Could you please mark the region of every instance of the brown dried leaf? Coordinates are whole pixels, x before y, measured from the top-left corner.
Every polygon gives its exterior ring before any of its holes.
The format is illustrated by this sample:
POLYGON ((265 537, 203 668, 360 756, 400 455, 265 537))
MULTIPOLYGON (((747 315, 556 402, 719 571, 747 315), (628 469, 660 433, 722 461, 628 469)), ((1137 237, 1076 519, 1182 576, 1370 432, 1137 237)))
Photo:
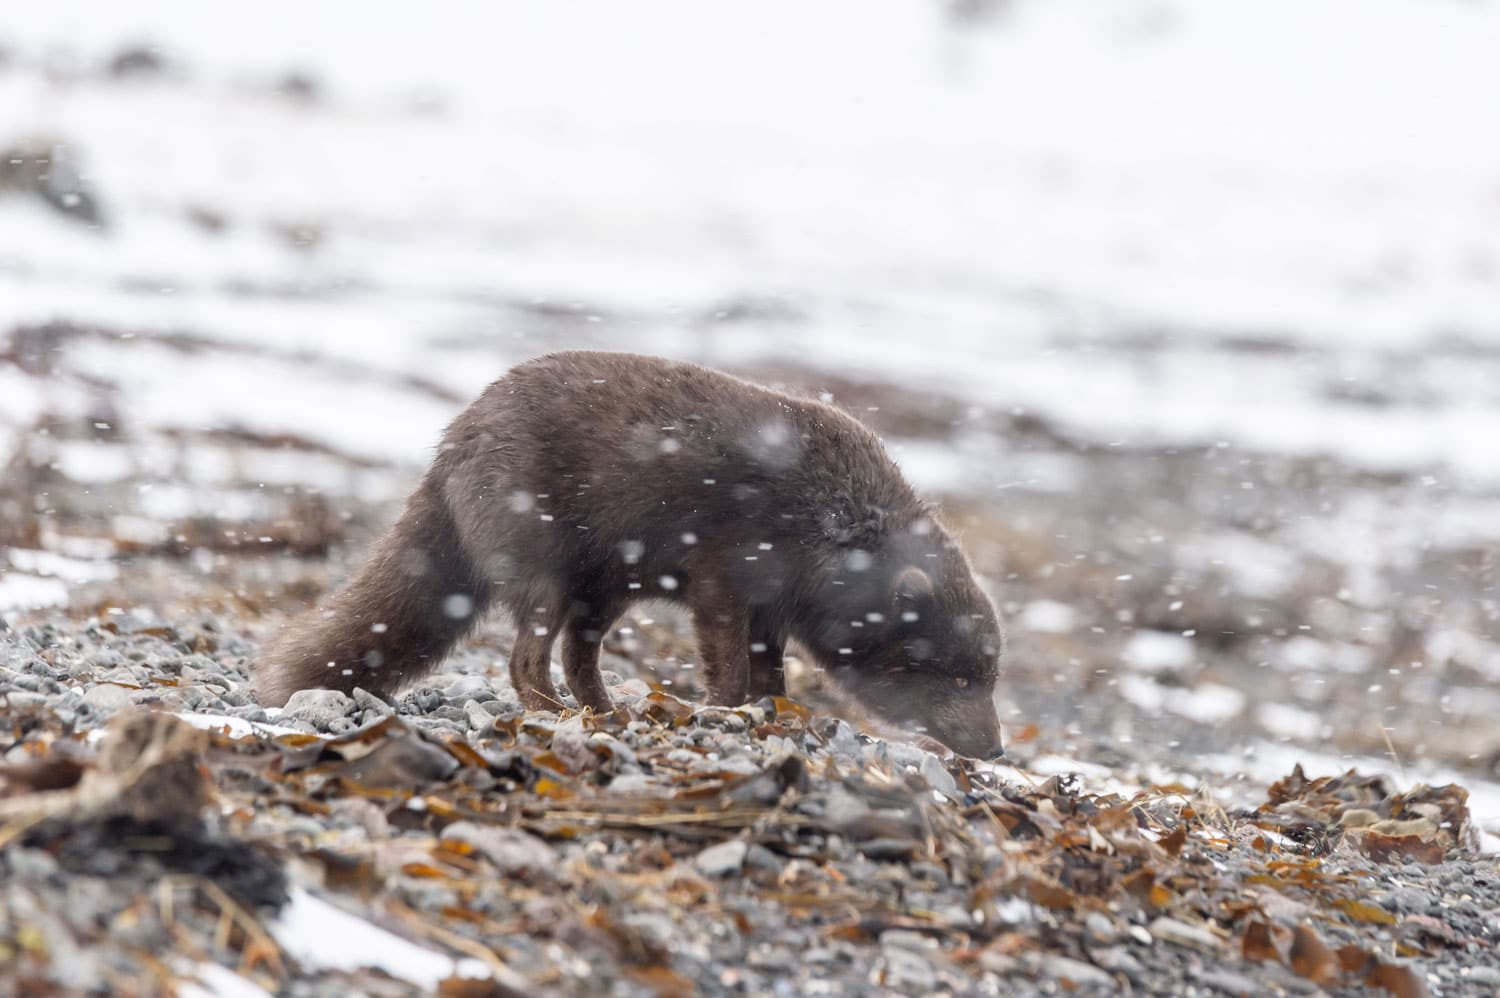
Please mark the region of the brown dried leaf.
POLYGON ((85 768, 81 762, 65 756, 53 755, 12 765, 0 766, 0 796, 66 789, 75 786, 83 775, 85 768))
POLYGON ((571 788, 560 782, 549 777, 540 777, 533 788, 533 792, 539 796, 552 800, 571 800, 575 795, 571 788))
POLYGON ((641 699, 635 709, 645 716, 660 723, 670 723, 674 726, 681 726, 689 723, 695 710, 694 706, 658 690, 651 693, 641 699))
POLYGON ((1338 957, 1326 944, 1315 930, 1306 925, 1298 925, 1294 931, 1289 957, 1291 968, 1301 976, 1317 984, 1329 984, 1338 979, 1341 967, 1338 957))
POLYGON ((1177 857, 1180 853, 1187 839, 1188 832, 1186 824, 1180 824, 1170 833, 1158 841, 1158 845, 1165 849, 1170 856, 1177 857))
POLYGON ((693 982, 669 967, 663 966, 644 967, 627 970, 628 975, 643 985, 654 990, 658 998, 687 998, 695 993, 693 982))
POLYGON ((406 863, 401 868, 401 872, 406 875, 419 878, 446 878, 450 875, 432 865, 421 863, 406 863))
POLYGON ((1023 726, 1018 730, 1009 734, 1008 740, 1011 745, 1023 745, 1036 740, 1041 734, 1040 727, 1032 722, 1023 726))
POLYGON ((811 711, 803 705, 783 696, 775 696, 773 701, 777 714, 777 719, 785 723, 787 714, 805 724, 811 716, 811 711))
POLYGON ((1286 963, 1288 950, 1286 930, 1261 920, 1255 920, 1248 923, 1242 942, 1242 951, 1244 958, 1252 961, 1286 963))
POLYGON ((442 747, 457 759, 462 765, 486 771, 489 767, 488 761, 466 742, 456 739, 452 739, 443 742, 442 747))
POLYGON ((573 769, 554 753, 550 750, 539 753, 532 757, 531 761, 536 766, 550 770, 561 775, 571 775, 573 769))
POLYGON ((1374 958, 1369 952, 1356 944, 1346 944, 1338 949, 1336 954, 1344 973, 1362 977, 1370 966, 1374 958))
POLYGON ((1079 896, 1060 885, 1037 878, 1029 877, 1022 881, 1022 892, 1033 902, 1054 910, 1072 910, 1080 904, 1079 896))
POLYGON ((1377 862, 1400 862, 1411 861, 1431 865, 1442 863, 1448 851, 1438 839, 1425 840, 1416 835, 1391 836, 1372 831, 1349 833, 1349 838, 1353 841, 1360 852, 1377 862))
POLYGON ((1391 992, 1399 998, 1428 998, 1429 991, 1425 982, 1419 974, 1410 966, 1378 962, 1374 970, 1365 977, 1364 984, 1391 992))
POLYGON ((1370 924, 1391 925, 1397 923, 1394 915, 1382 908, 1356 899, 1338 899, 1331 904, 1356 921, 1370 924))

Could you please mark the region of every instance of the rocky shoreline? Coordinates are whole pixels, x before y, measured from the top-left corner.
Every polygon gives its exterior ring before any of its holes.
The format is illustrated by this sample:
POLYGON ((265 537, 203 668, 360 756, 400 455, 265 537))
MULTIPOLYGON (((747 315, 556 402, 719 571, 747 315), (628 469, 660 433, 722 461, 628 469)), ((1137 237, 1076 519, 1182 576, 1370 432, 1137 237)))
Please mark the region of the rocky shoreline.
POLYGON ((244 688, 254 635, 212 616, 177 626, 127 614, 91 619, 53 613, 0 633, 5 729, 0 947, 18 984, 68 993, 315 994, 338 988, 373 994, 1056 994, 1296 994, 1379 986, 1396 995, 1488 993, 1500 927, 1500 867, 1477 852, 1462 789, 1393 788, 1388 780, 1357 774, 1288 774, 1253 808, 1233 808, 1182 784, 1103 790, 1078 774, 1047 777, 928 751, 783 699, 730 710, 687 703, 640 679, 609 675, 618 708, 609 715, 523 713, 506 680, 480 671, 477 651, 392 705, 373 697, 308 691, 277 713, 256 706, 244 688))

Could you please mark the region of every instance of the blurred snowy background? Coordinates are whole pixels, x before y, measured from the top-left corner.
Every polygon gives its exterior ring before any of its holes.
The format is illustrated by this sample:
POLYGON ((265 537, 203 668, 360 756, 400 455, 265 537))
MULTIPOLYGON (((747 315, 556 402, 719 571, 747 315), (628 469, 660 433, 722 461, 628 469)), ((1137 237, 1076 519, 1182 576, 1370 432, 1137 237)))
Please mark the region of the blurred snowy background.
POLYGON ((564 346, 628 349, 700 360, 804 391, 825 392, 879 428, 919 484, 944 497, 1013 626, 1004 712, 1015 753, 1029 764, 1267 778, 1302 760, 1383 756, 1386 769, 1458 778, 1481 793, 1491 829, 1500 818, 1499 735, 1500 355, 1500 4, 1469 0, 902 0, 724 5, 654 0, 502 5, 52 0, 0 8, 0 610, 13 619, 55 605, 70 613, 212 605, 268 621, 317 590, 385 523, 448 419, 511 362, 564 346))

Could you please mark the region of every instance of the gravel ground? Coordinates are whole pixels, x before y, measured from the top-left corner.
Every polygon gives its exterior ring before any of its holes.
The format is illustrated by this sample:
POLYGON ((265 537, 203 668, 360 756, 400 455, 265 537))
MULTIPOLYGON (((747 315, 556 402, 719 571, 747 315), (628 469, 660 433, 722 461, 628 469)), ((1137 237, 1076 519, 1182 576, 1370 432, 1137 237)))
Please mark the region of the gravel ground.
MULTIPOLYGON (((647 679, 690 648, 670 620, 615 639, 605 663, 619 710, 605 717, 524 712, 494 661, 508 631, 496 622, 428 682, 392 703, 311 690, 277 713, 259 707, 244 686, 264 623, 226 612, 105 609, 104 613, 33 613, 0 633, 6 731, 0 954, 21 986, 81 993, 150 993, 172 985, 230 994, 224 973, 280 994, 365 993, 751 994, 1314 993, 1377 983, 1398 994, 1484 994, 1497 985, 1492 949, 1500 936, 1500 865, 1479 854, 1461 791, 1429 793, 1370 776, 1311 786, 1297 774, 1243 806, 1185 772, 1174 782, 1141 783, 1139 774, 1162 770, 1143 740, 1066 738, 1085 775, 1044 775, 936 754, 824 711, 841 707, 812 675, 794 670, 795 701, 767 701, 735 710, 694 706, 647 679), (321 898, 402 938, 385 946, 339 927, 321 898)), ((1058 769, 1062 739, 1035 733, 1011 754, 1058 769)))

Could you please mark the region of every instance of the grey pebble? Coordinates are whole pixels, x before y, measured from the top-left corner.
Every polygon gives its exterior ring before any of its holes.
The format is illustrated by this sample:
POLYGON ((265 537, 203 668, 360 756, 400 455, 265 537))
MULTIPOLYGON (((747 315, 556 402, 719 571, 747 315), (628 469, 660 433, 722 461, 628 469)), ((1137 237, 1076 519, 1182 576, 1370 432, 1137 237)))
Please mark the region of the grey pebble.
POLYGON ((373 714, 376 718, 388 716, 394 713, 392 706, 386 701, 360 687, 356 687, 352 692, 351 696, 358 709, 364 712, 366 724, 373 714))
POLYGON ((1048 954, 1042 958, 1038 969, 1042 976, 1065 983, 1070 983, 1075 987, 1113 987, 1115 982, 1112 976, 1094 965, 1060 955, 1048 954))
POLYGON ((534 876, 550 876, 556 862, 556 853, 545 841, 524 831, 512 827, 483 825, 475 822, 460 821, 447 826, 440 835, 443 840, 458 840, 470 844, 504 873, 522 873, 534 876))
POLYGON ((1500 968, 1481 966, 1476 966, 1468 969, 1463 979, 1470 983, 1475 983, 1500 990, 1500 968))
POLYGON ((1225 970, 1205 970, 1195 975, 1198 981, 1218 991, 1237 996, 1254 996, 1266 993, 1267 989, 1264 983, 1255 981, 1241 974, 1225 970))
POLYGON ((937 974, 930 961, 914 952, 899 947, 883 947, 885 986, 899 993, 927 994, 935 989, 937 984, 937 974))
POLYGON ((10 691, 4 694, 6 704, 13 709, 32 709, 46 705, 50 702, 50 698, 44 694, 28 690, 19 689, 10 691))
POLYGON ((469 729, 478 736, 482 737, 492 732, 494 727, 494 720, 493 715, 483 709, 476 700, 470 699, 464 702, 462 709, 469 729))
POLYGON ((97 715, 106 717, 131 704, 132 691, 120 686, 109 684, 96 684, 84 693, 83 702, 97 715))
POLYGON ((919 765, 919 771, 932 789, 938 791, 951 798, 957 798, 959 794, 957 783, 938 757, 930 753, 923 753, 924 757, 919 765))
POLYGON ((723 876, 739 871, 743 866, 750 846, 742 839, 733 839, 706 848, 696 855, 693 862, 699 872, 711 877, 723 876))
POLYGON ((747 851, 745 858, 745 865, 750 868, 764 870, 778 874, 784 867, 782 859, 775 853, 760 844, 752 844, 747 851))
POLYGON ((1149 932, 1155 938, 1181 946, 1213 952, 1222 948, 1221 940, 1207 929, 1164 917, 1158 917, 1149 926, 1149 932))
POLYGON ((307 689, 296 692, 289 698, 282 711, 282 719, 306 722, 319 730, 325 730, 337 719, 343 718, 352 712, 355 706, 354 701, 343 693, 332 690, 307 689))

